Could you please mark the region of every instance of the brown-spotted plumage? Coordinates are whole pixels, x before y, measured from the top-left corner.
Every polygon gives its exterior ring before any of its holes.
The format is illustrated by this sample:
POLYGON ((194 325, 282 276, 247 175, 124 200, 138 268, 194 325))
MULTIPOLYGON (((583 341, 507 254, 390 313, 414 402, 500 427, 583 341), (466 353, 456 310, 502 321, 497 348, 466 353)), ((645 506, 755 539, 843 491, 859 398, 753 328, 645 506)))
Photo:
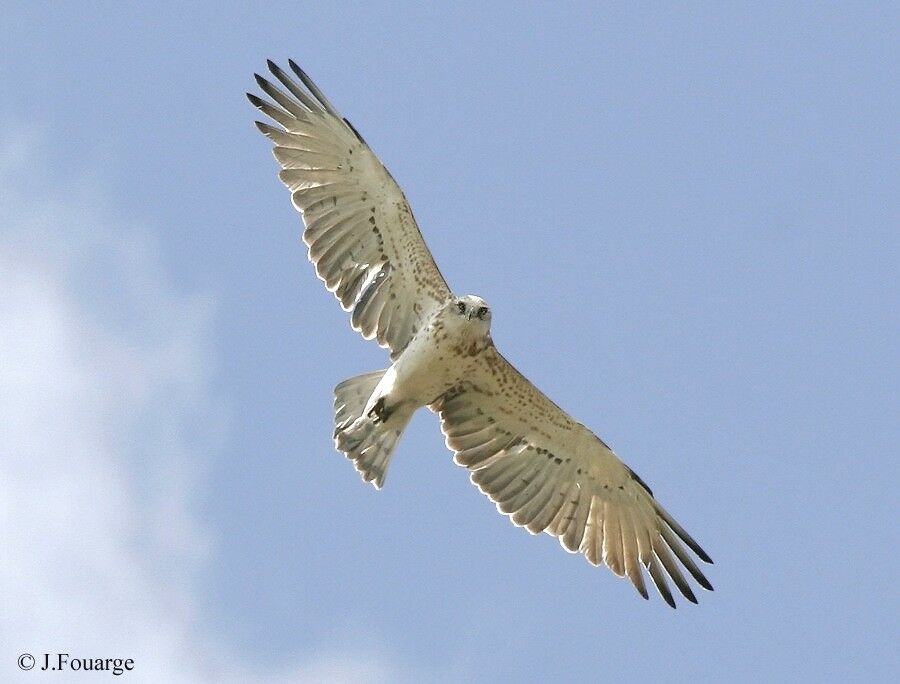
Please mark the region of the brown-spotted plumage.
POLYGON ((269 67, 280 87, 257 75, 257 82, 271 102, 249 94, 250 101, 281 128, 258 122, 257 127, 275 144, 274 153, 283 170, 279 173, 306 225, 303 236, 318 275, 351 314, 352 327, 391 351, 391 367, 348 379, 335 388, 335 444, 352 460, 364 479, 381 488, 395 445, 414 411, 426 405, 440 415, 442 431, 457 463, 471 470, 471 480, 517 525, 556 536, 567 551, 582 553, 593 565, 605 564, 618 576, 627 576, 641 595, 647 598, 644 570, 668 604, 675 607, 669 581, 691 602, 697 601, 683 570, 705 589, 713 590, 692 556, 712 562, 695 540, 663 509, 645 483, 613 453, 605 443, 546 397, 497 352, 490 335, 491 310, 485 302, 474 295, 454 297, 432 258, 401 189, 348 120, 344 119, 303 71, 290 61, 293 77, 269 61, 269 67))

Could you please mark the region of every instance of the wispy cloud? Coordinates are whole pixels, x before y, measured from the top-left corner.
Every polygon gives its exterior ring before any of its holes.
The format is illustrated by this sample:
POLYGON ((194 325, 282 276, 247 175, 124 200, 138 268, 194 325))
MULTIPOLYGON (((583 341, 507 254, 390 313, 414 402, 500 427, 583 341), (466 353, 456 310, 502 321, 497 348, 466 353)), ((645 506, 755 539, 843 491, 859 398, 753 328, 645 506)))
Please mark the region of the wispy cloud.
POLYGON ((0 673, 5 681, 24 675, 14 665, 19 653, 67 652, 78 657, 133 657, 137 667, 128 677, 134 681, 378 681, 392 678, 391 666, 377 658, 329 654, 282 672, 251 672, 212 635, 198 632, 195 584, 212 550, 209 536, 191 505, 223 431, 223 402, 210 388, 216 358, 210 329, 215 303, 208 297, 183 292, 172 286, 149 232, 122 220, 95 188, 73 187, 71 177, 54 176, 43 159, 36 163, 37 135, 0 142, 0 479, 0 606, 0 673))

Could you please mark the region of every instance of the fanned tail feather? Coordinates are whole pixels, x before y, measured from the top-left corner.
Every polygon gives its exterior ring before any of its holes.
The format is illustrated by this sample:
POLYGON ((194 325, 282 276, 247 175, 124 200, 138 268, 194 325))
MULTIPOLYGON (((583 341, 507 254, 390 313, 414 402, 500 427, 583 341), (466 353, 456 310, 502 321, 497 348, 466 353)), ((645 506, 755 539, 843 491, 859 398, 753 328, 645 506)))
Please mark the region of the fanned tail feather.
POLYGON ((336 448, 352 460, 366 482, 371 482, 378 490, 383 486, 385 475, 396 443, 409 421, 411 414, 399 411, 392 412, 385 422, 366 414, 365 408, 374 390, 385 371, 381 370, 347 379, 335 387, 335 424, 334 439, 336 448))

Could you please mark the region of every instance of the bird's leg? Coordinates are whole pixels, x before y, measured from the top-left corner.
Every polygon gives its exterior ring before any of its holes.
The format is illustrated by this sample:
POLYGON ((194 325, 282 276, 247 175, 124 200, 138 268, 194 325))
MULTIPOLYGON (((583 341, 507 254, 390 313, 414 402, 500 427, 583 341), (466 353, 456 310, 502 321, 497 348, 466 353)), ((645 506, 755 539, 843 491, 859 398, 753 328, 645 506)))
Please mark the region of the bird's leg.
POLYGON ((389 418, 393 411, 393 409, 388 409, 386 406, 384 397, 380 397, 368 413, 368 417, 372 418, 375 424, 386 422, 389 418))

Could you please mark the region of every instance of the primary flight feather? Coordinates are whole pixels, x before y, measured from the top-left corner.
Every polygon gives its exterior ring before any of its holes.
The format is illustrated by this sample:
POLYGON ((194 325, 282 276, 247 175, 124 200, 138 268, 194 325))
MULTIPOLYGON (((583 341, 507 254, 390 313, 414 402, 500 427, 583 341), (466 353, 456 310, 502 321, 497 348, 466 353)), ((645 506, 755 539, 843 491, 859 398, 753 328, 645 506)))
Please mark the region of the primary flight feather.
POLYGON ((455 453, 455 461, 471 471, 471 480, 517 525, 556 536, 567 551, 583 553, 593 565, 605 564, 618 576, 627 576, 641 595, 647 599, 644 570, 668 605, 675 607, 669 581, 692 603, 697 600, 683 570, 705 589, 713 590, 695 561, 713 562, 696 541, 661 507, 646 484, 585 426, 573 419, 528 381, 496 350, 490 335, 491 309, 479 296, 452 294, 423 239, 403 192, 349 121, 342 117, 307 75, 291 60, 292 76, 270 61, 267 66, 281 87, 258 75, 256 81, 270 102, 248 93, 251 103, 281 127, 257 122, 258 129, 273 142, 281 178, 304 222, 303 238, 317 274, 350 314, 352 328, 390 350, 391 367, 345 380, 335 388, 335 443, 367 481, 381 489, 395 444, 415 411, 425 405, 439 414, 447 446, 455 453))

